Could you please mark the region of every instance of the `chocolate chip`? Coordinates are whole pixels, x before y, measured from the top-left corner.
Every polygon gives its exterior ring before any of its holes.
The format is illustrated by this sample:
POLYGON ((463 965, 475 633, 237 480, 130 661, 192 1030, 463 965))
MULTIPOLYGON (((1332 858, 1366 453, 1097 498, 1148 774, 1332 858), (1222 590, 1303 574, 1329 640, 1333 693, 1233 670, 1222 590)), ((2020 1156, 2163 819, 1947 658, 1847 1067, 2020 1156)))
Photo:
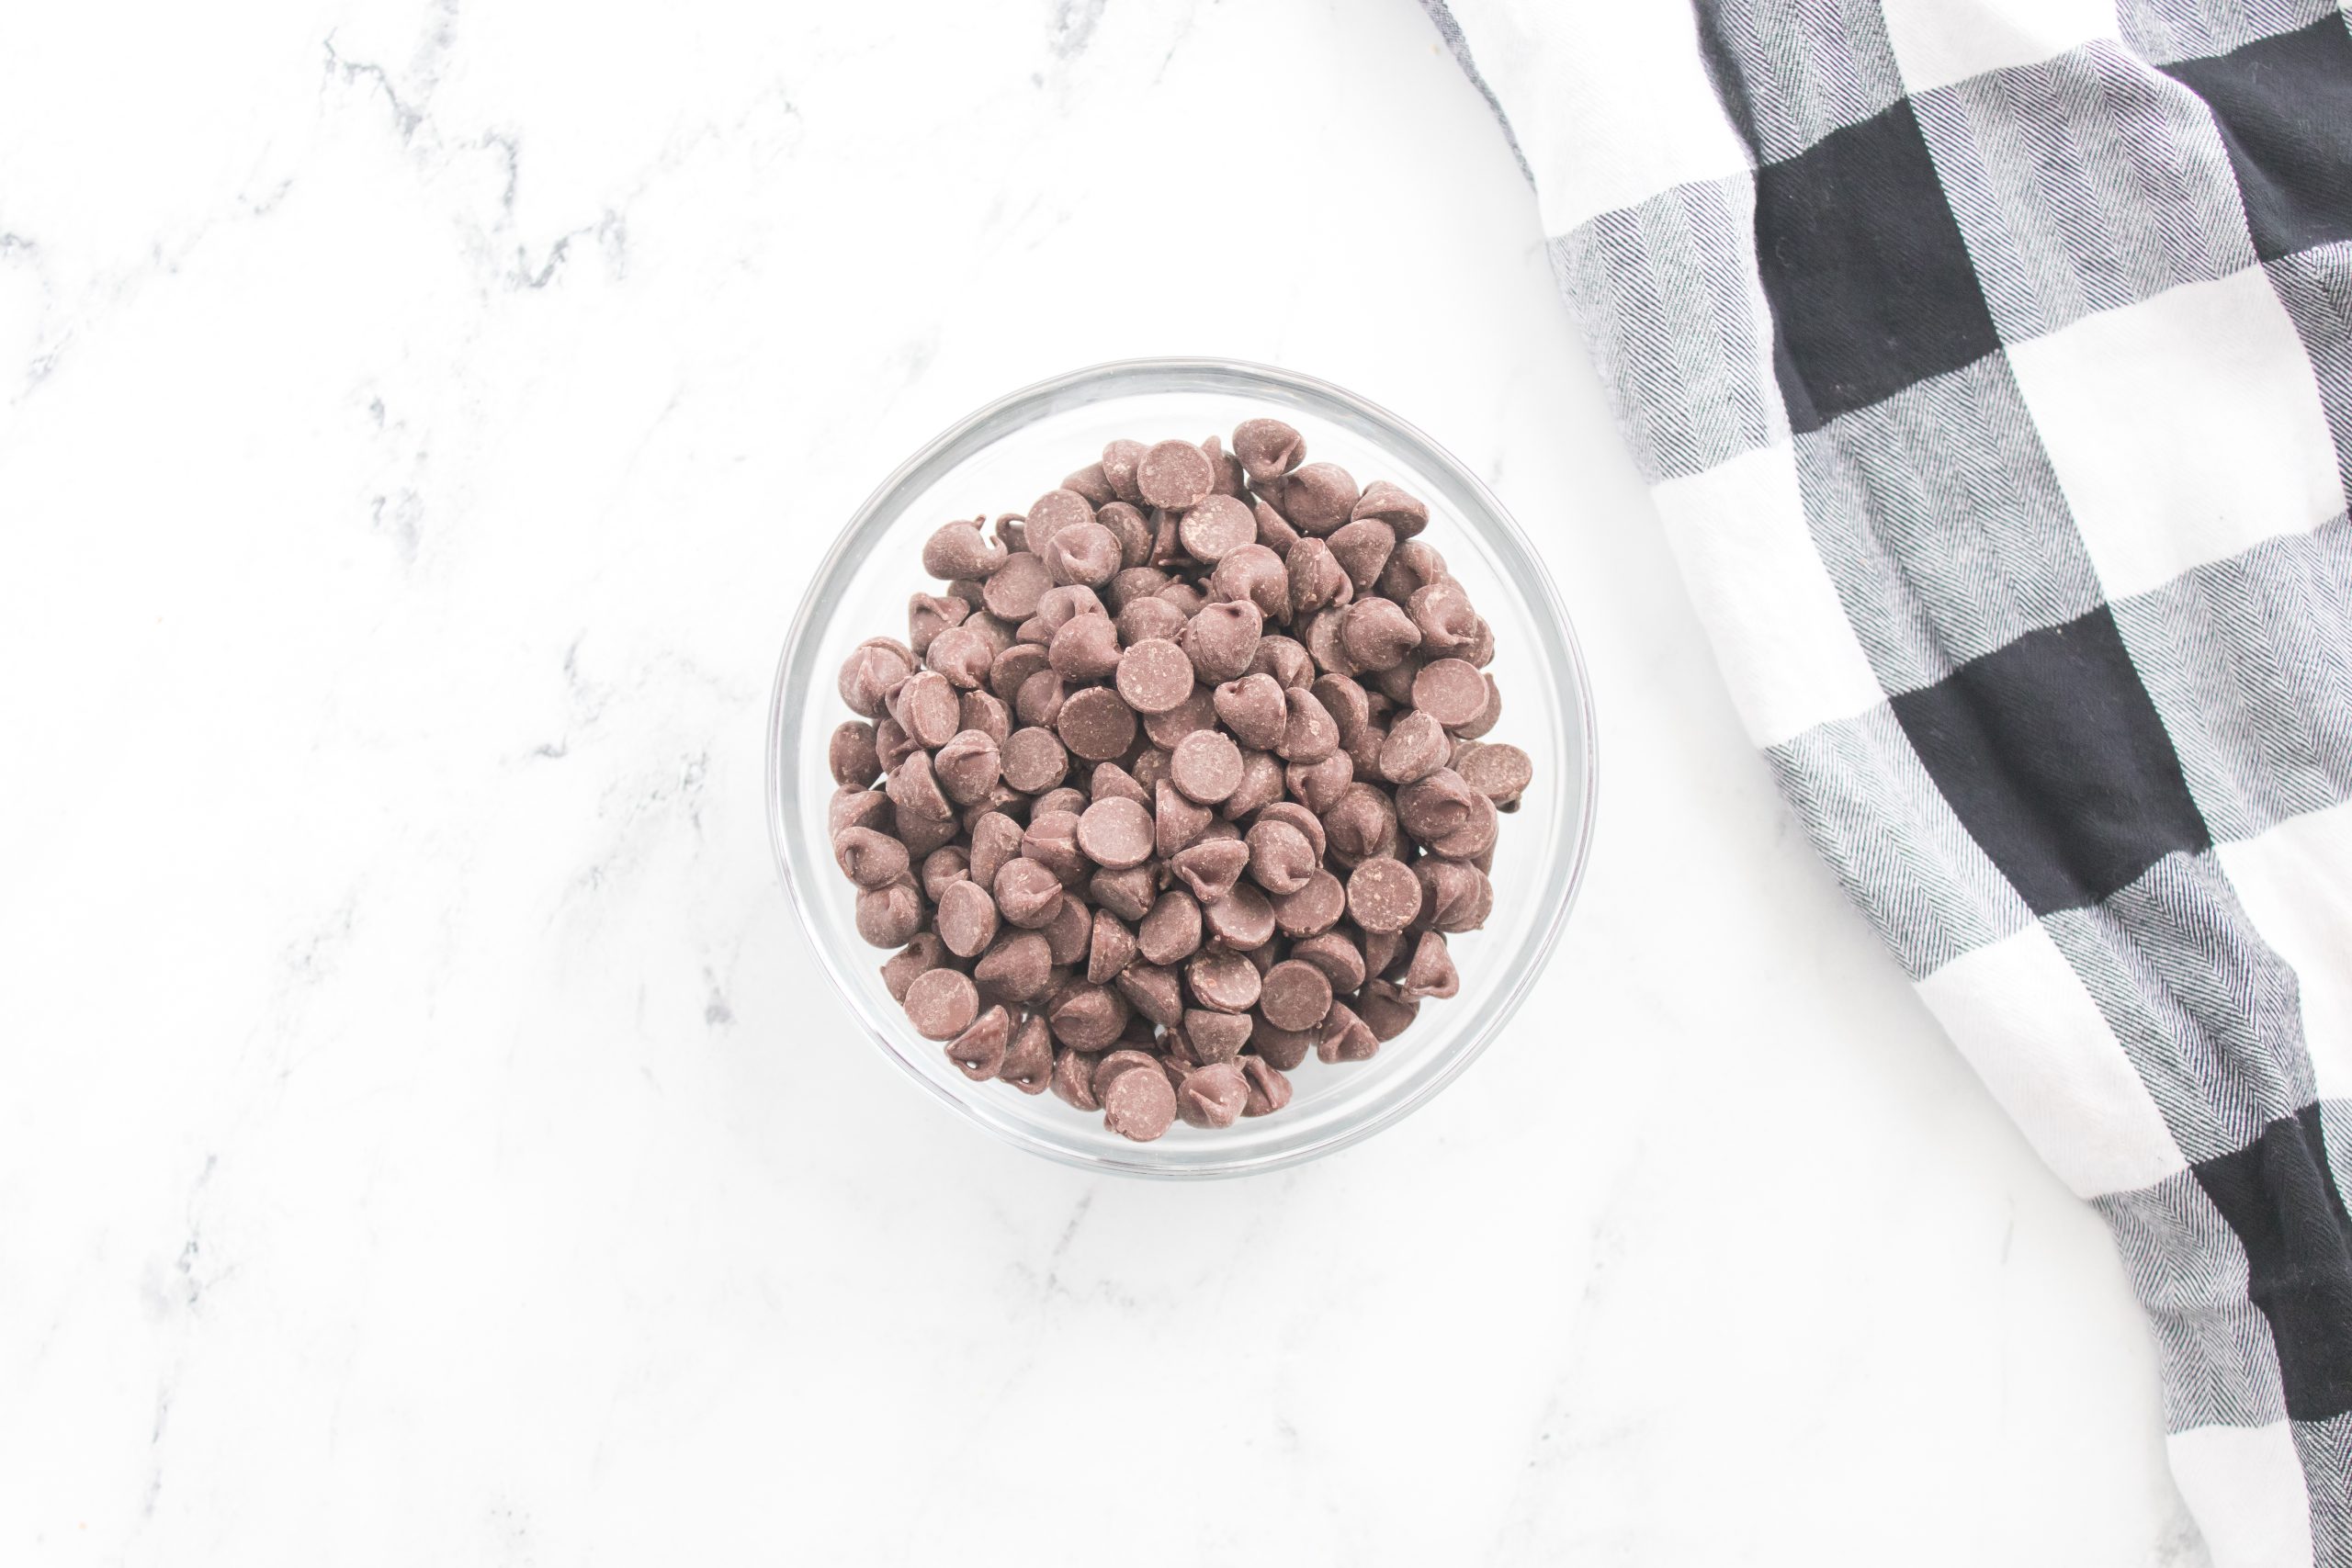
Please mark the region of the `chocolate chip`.
POLYGON ((1155 596, 1146 596, 1128 603, 1121 609, 1116 618, 1116 625, 1122 643, 1130 649, 1146 641, 1158 640, 1172 642, 1182 635, 1188 620, 1183 611, 1169 602, 1155 596))
POLYGON ((1336 722, 1308 687, 1294 687, 1285 693, 1286 720, 1283 738, 1274 750, 1285 761, 1312 764, 1330 757, 1339 750, 1340 731, 1336 722))
POLYGON ((1429 521, 1428 505, 1384 479, 1367 486, 1351 510, 1351 516, 1358 520, 1376 519, 1387 525, 1399 541, 1420 533, 1429 521))
POLYGON ((1165 749, 1171 749, 1186 735, 1214 727, 1216 721, 1212 688, 1195 685, 1181 702, 1167 711, 1148 716, 1145 721, 1145 730, 1154 745, 1165 749))
POLYGON ((1050 1086, 1056 1096, 1079 1111, 1091 1112, 1101 1110, 1101 1103, 1094 1094, 1091 1081, 1099 1063, 1096 1057, 1065 1047, 1056 1054, 1050 1086))
POLYGON ((1284 1031, 1266 1021, 1261 1014, 1252 1026, 1250 1047, 1261 1057, 1275 1067, 1286 1071, 1297 1068, 1313 1051, 1320 1031, 1298 1032, 1284 1031))
POLYGON ((1142 494, 1136 483, 1136 469, 1147 450, 1142 443, 1120 438, 1108 443, 1102 450, 1101 464, 1107 485, 1120 500, 1132 503, 1142 500, 1142 494))
POLYGON ((1469 723, 1455 727, 1455 737, 1462 739, 1476 739, 1487 734, 1499 720, 1501 710, 1500 692, 1491 674, 1481 671, 1487 694, 1486 703, 1477 717, 1469 723))
POLYGON ((1418 708, 1400 715, 1383 739, 1377 753, 1377 774, 1392 783, 1406 784, 1426 776, 1447 763, 1453 747, 1440 722, 1426 712, 1418 708))
POLYGON ((1256 948, 1273 938, 1276 919, 1271 903, 1263 892, 1251 883, 1237 881, 1224 896, 1203 906, 1203 919, 1209 931, 1228 947, 1244 950, 1256 948))
POLYGON ((922 860, 918 880, 926 898, 935 905, 950 885, 968 879, 968 857, 965 849, 950 842, 933 851, 922 860))
POLYGON ((1328 546, 1331 555, 1346 572, 1357 598, 1369 594, 1396 546, 1396 536, 1387 524, 1374 518, 1346 523, 1329 536, 1328 546))
POLYGON ((1151 795, 1134 776, 1116 762, 1097 763, 1089 778, 1087 788, 1091 801, 1122 798, 1130 799, 1148 809, 1151 795))
MULTIPOLYGON (((920 1034, 928 1039, 942 1042, 955 1039, 973 1024, 980 1010, 978 992, 971 979, 956 969, 943 967, 929 969, 915 976, 908 987, 903 1003, 905 1011, 920 1034)), ((1000 1036, 997 1048, 1001 1051, 1005 1037, 1000 1036)))
POLYGON ((1094 800, 1079 820, 1079 846, 1097 865, 1111 869, 1123 869, 1140 865, 1151 856, 1155 829, 1150 814, 1132 797, 1114 796, 1094 800))
POLYGON ((1161 778, 1155 786, 1155 850, 1161 858, 1171 860, 1198 839, 1214 817, 1210 808, 1189 800, 1169 778, 1161 778))
POLYGON ((982 730, 969 729, 955 731, 933 759, 932 768, 939 787, 951 801, 967 805, 983 799, 1002 777, 1002 761, 998 743, 982 730))
POLYGON ((1062 706, 1068 696, 1069 685, 1056 670, 1046 668, 1033 674, 1022 683, 1013 704, 1015 715, 1023 726, 1049 728, 1057 725, 1062 706))
POLYGON ((1243 746, 1262 750, 1274 749, 1283 739, 1287 730, 1288 707, 1283 690, 1270 673, 1255 673, 1218 685, 1211 695, 1217 717, 1243 746))
POLYGON ((1069 761, 1067 750, 1054 731, 1034 726, 1017 729, 1005 741, 1001 751, 1002 777, 1009 785, 1025 793, 1036 793, 1055 786, 1066 776, 1069 761))
POLYGON ((1347 470, 1330 462, 1306 463, 1281 481, 1275 502, 1288 522, 1309 536, 1327 536, 1350 520, 1351 513, 1360 498, 1358 487, 1347 470))
POLYGON ((908 610, 909 647, 919 660, 923 659, 931 644, 941 632, 959 626, 971 613, 973 606, 960 598, 917 592, 910 596, 908 610))
POLYGON ((1385 597, 1361 598, 1348 606, 1340 632, 1346 656, 1359 671, 1377 671, 1398 664, 1419 645, 1421 634, 1403 608, 1385 597))
POLYGON ((1177 1091, 1178 1113, 1188 1125, 1208 1129, 1229 1127, 1240 1117, 1250 1099, 1250 1085, 1241 1068, 1227 1061, 1205 1065, 1188 1071, 1177 1091))
POLYGON ((1030 822, 1023 830, 1021 855, 1050 869, 1067 889, 1080 886, 1092 871, 1078 841, 1079 813, 1066 808, 1049 808, 1041 804, 1033 809, 1030 822))
POLYGON ((1498 806, 1507 806, 1518 800, 1533 777, 1532 761, 1522 749, 1507 743, 1470 742, 1457 746, 1452 766, 1464 782, 1498 806))
POLYGON ((1079 981, 1064 987, 1054 996, 1046 1012, 1054 1037, 1078 1050, 1101 1050, 1117 1039, 1128 1018, 1128 1005, 1116 989, 1079 981))
POLYGON ((842 663, 836 685, 842 701, 865 718, 880 717, 889 694, 916 669, 912 651, 890 638, 872 638, 859 645, 842 663))
POLYGON ((1318 538, 1303 538, 1291 547, 1284 558, 1292 621, 1304 620, 1329 607, 1344 604, 1352 598, 1352 586, 1347 573, 1326 543, 1318 538))
POLYGON ((1261 544, 1248 543, 1225 554, 1218 561, 1208 583, 1213 601, 1245 601, 1255 605, 1262 618, 1287 620, 1289 614, 1289 581, 1287 568, 1280 556, 1261 544))
POLYGON ((843 787, 836 790, 829 799, 827 809, 828 838, 847 827, 866 827, 886 831, 892 822, 893 809, 886 794, 879 790, 843 787))
POLYGON ((1136 465, 1136 484, 1143 500, 1155 507, 1179 512, 1193 507, 1210 494, 1216 477, 1213 464, 1200 447, 1189 442, 1168 439, 1148 448, 1136 465))
POLYGON ((1332 856, 1349 868, 1370 858, 1394 854, 1396 849, 1397 818, 1395 803, 1387 792, 1371 784, 1351 783, 1321 818, 1332 856))
POLYGON ((838 865, 848 879, 864 888, 880 888, 907 877, 910 863, 903 842, 869 828, 849 827, 832 836, 832 849, 838 865))
POLYGON ((901 880, 883 888, 861 889, 855 898, 854 925, 864 942, 877 947, 896 947, 907 943, 922 927, 924 914, 921 893, 910 881, 901 880))
POLYGON ((1052 962, 1046 938, 1030 930, 1002 932, 974 966, 974 979, 988 996, 1024 1004, 1042 997, 1049 986, 1052 962))
POLYGON ((1278 898, 1302 889, 1319 867, 1319 858, 1303 832, 1293 824, 1277 819, 1262 819, 1253 824, 1246 837, 1249 875, 1270 895, 1278 898))
POLYGON ((984 887, 992 887, 995 876, 1004 863, 1019 854, 1023 833, 1022 826, 1001 812, 989 812, 974 819, 968 830, 967 862, 970 877, 984 887))
MULTIPOLYGON (((1002 1006, 992 1006, 982 1012, 946 1043, 945 1054, 967 1077, 979 1081, 997 1077, 1005 1061, 1012 1032, 1011 1016, 1002 1006)), ((926 998, 924 1006, 935 1016, 946 1016, 938 1010, 946 1005, 941 998, 926 998)), ((916 1018, 918 1029, 928 1035, 930 1027, 914 1011, 914 998, 910 994, 909 1012, 916 1018)), ((971 984, 958 974, 953 977, 963 982, 963 991, 969 992, 971 984)), ((953 971, 933 971, 931 975, 954 975, 953 971)))
POLYGON ((1091 1062, 1091 1089, 1096 1100, 1100 1101, 1118 1077, 1130 1071, 1144 1070, 1156 1077, 1160 1076, 1157 1058, 1148 1051, 1123 1047, 1102 1055, 1091 1062))
POLYGON ((1335 1001, 1317 1034, 1315 1049, 1318 1058, 1328 1064, 1367 1060, 1376 1054, 1380 1042, 1348 1004, 1335 1001))
POLYGON ((1254 503, 1252 509, 1257 526, 1257 542, 1281 556, 1286 554, 1302 536, 1272 507, 1261 499, 1254 503))
POLYGON ((1303 1032, 1318 1026, 1329 1012, 1334 995, 1330 976, 1313 964, 1294 959, 1276 964, 1263 977, 1258 1006, 1269 1023, 1283 1029, 1303 1032))
POLYGON ((1120 919, 1107 909, 1098 908, 1091 912, 1086 972, 1089 982, 1097 985, 1110 985, 1135 958, 1136 948, 1135 937, 1120 919))
POLYGON ((1018 644, 992 656, 987 683, 991 693, 1005 703, 1016 702, 1020 688, 1036 672, 1048 667, 1049 658, 1046 648, 1032 644, 1018 644))
POLYGON ((1179 962, 1199 948, 1202 936, 1202 910, 1194 896, 1182 889, 1170 889, 1161 895, 1143 919, 1137 931, 1138 953, 1147 963, 1163 967, 1179 962))
POLYGON ((1041 863, 1023 857, 1013 859, 1001 868, 993 881, 992 891, 1001 917, 1013 925, 1031 931, 1045 925, 1057 913, 1064 896, 1063 884, 1055 872, 1041 863))
POLYGON ((1317 869, 1299 887, 1272 900, 1274 919, 1284 935, 1295 938, 1310 937, 1331 929, 1346 911, 1347 899, 1344 886, 1332 873, 1317 869))
POLYGON ((1044 1092, 1050 1086, 1056 1053, 1053 1040, 1045 1019, 1030 1014, 1020 1021, 1013 1028, 1012 1042, 995 1077, 1025 1093, 1034 1095, 1044 1092))
POLYGON ((1027 549, 1043 557, 1051 540, 1066 528, 1093 522, 1094 507, 1083 495, 1065 488, 1057 488, 1033 502, 1025 517, 1025 543, 1027 549))
POLYGON ((1100 871, 1089 881, 1089 892, 1097 904, 1121 919, 1131 922, 1140 920, 1148 910, 1157 894, 1157 877, 1149 863, 1125 871, 1100 871))
POLYGON ((1241 750, 1230 737, 1216 729, 1203 729, 1187 736, 1172 749, 1169 776, 1177 788, 1196 803, 1210 807, 1226 799, 1241 782, 1243 768, 1241 750))
POLYGON ((1186 510, 1179 522, 1178 537, 1185 551, 1200 561, 1214 563, 1248 546, 1255 546, 1257 531, 1255 517, 1250 507, 1231 495, 1212 493, 1186 510))
POLYGON ((1319 813, 1328 810, 1353 779, 1351 759, 1344 752, 1334 752, 1331 756, 1314 763, 1293 763, 1285 770, 1285 784, 1292 795, 1309 809, 1319 813))
POLYGON ((986 579, 982 591, 983 604, 991 614, 1015 623, 1033 615, 1044 593, 1054 585, 1049 570, 1040 557, 1024 551, 1012 555, 999 570, 986 579))
POLYGON ((1280 479, 1296 467, 1304 457, 1305 444, 1298 431, 1283 422, 1269 418, 1254 418, 1241 422, 1232 433, 1232 450, 1250 481, 1261 484, 1280 479))
POLYGON ((985 735, 1000 748, 1011 732, 1011 716, 1007 705, 989 692, 967 689, 959 695, 959 722, 962 730, 975 730, 985 735))
POLYGON ((874 726, 848 720, 835 728, 828 742, 828 769, 837 786, 863 788, 873 783, 882 770, 876 750, 874 726))
POLYGON ((1147 566, 1151 555, 1156 532, 1141 512, 1124 499, 1102 506, 1096 513, 1095 524, 1108 531, 1118 549, 1117 570, 1111 578, 1111 587, 1115 592, 1120 576, 1132 570, 1147 566))
POLYGON ((1119 1074, 1101 1094, 1107 1128, 1133 1142, 1149 1142, 1162 1135, 1175 1118, 1176 1093, 1165 1076, 1156 1069, 1150 1072, 1132 1071, 1119 1074))
POLYGON ((1117 536, 1091 519, 1061 528, 1046 543, 1041 552, 1050 575, 1057 585, 1105 586, 1123 567, 1123 550, 1117 536))
POLYGON ((1244 1056, 1238 1064, 1244 1075, 1247 1089, 1243 1116, 1250 1117, 1268 1115, 1284 1109, 1291 1100, 1293 1089, 1286 1074, 1261 1056, 1244 1056))
POLYGON ((1118 694, 1133 711, 1148 716, 1167 713, 1178 707, 1194 690, 1194 672, 1189 658, 1176 642, 1159 637, 1148 637, 1128 645, 1117 666, 1115 681, 1118 694))
POLYGON ((1053 919, 1042 929, 1051 959, 1057 969, 1076 969, 1084 965, 1090 958, 1092 923, 1091 909, 1077 896, 1066 896, 1053 919))
POLYGON ((930 851, 952 840, 961 830, 960 821, 954 814, 935 818, 893 804, 888 831, 907 845, 910 855, 927 854, 930 851))
POLYGON ((1247 481, 1246 472, 1237 457, 1226 451, 1218 435, 1211 434, 1201 442, 1201 448, 1210 461, 1215 477, 1212 486, 1213 494, 1238 498, 1246 492, 1247 481))
POLYGON ((1205 840, 1185 848, 1169 861, 1170 871, 1188 886, 1204 907, 1227 896, 1248 864, 1249 852, 1245 843, 1237 840, 1205 840))
POLYGON ((1244 955, 1231 951, 1206 950, 1194 955, 1185 965, 1184 979, 1193 997, 1202 1007, 1218 1011, 1242 1013, 1259 1003, 1262 979, 1256 966, 1244 955))
POLYGON ((1310 685, 1316 674, 1313 660, 1305 646, 1295 638, 1278 634, 1269 634, 1261 637, 1248 673, 1268 673, 1285 690, 1310 685))
POLYGON ((934 927, 946 948, 959 957, 973 958, 984 952, 996 936, 999 925, 998 910, 989 892, 967 878, 951 883, 939 897, 933 918, 934 927))
POLYGON ((1263 616, 1255 604, 1245 599, 1206 604, 1190 618, 1179 641, 1199 680, 1213 683, 1236 679, 1249 671, 1262 634, 1263 616))
POLYGON ((1241 752, 1242 769, 1240 783, 1217 808, 1219 816, 1228 824, 1241 823, 1261 808, 1282 798, 1285 790, 1284 771, 1278 758, 1269 751, 1245 750, 1241 752))
POLYGON ((1131 963, 1116 976, 1114 985, 1139 1013, 1159 1026, 1173 1026, 1180 1021, 1183 1007, 1181 981, 1173 969, 1145 963, 1131 963))
POLYGON ((1353 870, 1347 884, 1347 912, 1358 926, 1368 931, 1402 932, 1420 912, 1421 885, 1403 862, 1383 856, 1363 862, 1353 870))
POLYGON ((886 987, 894 1001, 902 1003, 908 987, 919 974, 946 964, 947 956, 944 945, 934 933, 925 932, 915 936, 907 946, 878 967, 886 987))
POLYGON ((1404 995, 1396 985, 1385 980, 1374 980, 1364 989, 1354 1005, 1360 1018, 1377 1042, 1385 1043, 1396 1038, 1414 1021, 1419 1010, 1419 998, 1404 995))
POLYGON ((1134 744, 1137 728, 1136 712, 1114 691, 1104 687, 1091 687, 1073 693, 1062 705, 1055 723, 1056 731, 1072 754, 1089 761, 1111 761, 1125 755, 1134 744))
POLYGON ((1229 1063, 1236 1059, 1249 1043, 1253 1027, 1251 1019, 1247 1015, 1204 1009, 1187 1009, 1182 1025, 1185 1043, 1200 1063, 1229 1063))
POLYGON ((951 522, 935 531, 922 549, 922 564, 930 576, 943 580, 986 579, 1006 564, 1009 555, 1001 544, 984 536, 978 522, 951 522))
POLYGON ((1426 845, 1461 831, 1474 821, 1474 803, 1486 798, 1472 789, 1453 770, 1442 768, 1398 789, 1395 807, 1403 829, 1426 845))
POLYGON ((1401 987, 1402 994, 1414 998, 1447 998, 1458 994, 1459 976, 1450 953, 1445 936, 1435 931, 1427 931, 1419 935, 1401 987))

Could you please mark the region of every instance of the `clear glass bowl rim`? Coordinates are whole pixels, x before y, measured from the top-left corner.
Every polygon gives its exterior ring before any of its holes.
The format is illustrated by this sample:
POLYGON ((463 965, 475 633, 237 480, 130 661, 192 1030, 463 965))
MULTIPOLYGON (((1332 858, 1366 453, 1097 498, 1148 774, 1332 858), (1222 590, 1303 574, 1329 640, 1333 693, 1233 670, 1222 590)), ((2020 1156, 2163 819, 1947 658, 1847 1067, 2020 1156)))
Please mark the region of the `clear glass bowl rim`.
POLYGON ((1574 627, 1549 573, 1510 513, 1479 479, 1437 442, 1382 406, 1326 380, 1279 367, 1227 357, 1148 357, 1103 362, 1057 375, 1012 391, 955 422, 902 462, 860 505, 819 563, 796 610, 779 659, 769 709, 765 786, 770 847, 787 896, 829 977, 882 1054, 926 1090, 988 1131, 1035 1155, 1080 1168, 1164 1179, 1204 1179, 1269 1172, 1306 1162, 1368 1138, 1429 1102, 1482 1054, 1515 1013, 1558 942, 1581 887, 1592 841, 1597 799, 1597 728, 1588 671, 1574 627), (1521 949, 1482 1025, 1455 1042, 1448 1058, 1408 1094, 1305 1142, 1227 1161, 1173 1167, 1154 1162, 1145 1144, 1130 1158, 1110 1157, 1057 1145, 1015 1122, 986 1115, 979 1105, 924 1076, 899 1047, 865 991, 843 973, 825 927, 836 919, 797 877, 787 845, 786 779, 802 763, 794 748, 795 693, 831 694, 831 672, 812 669, 829 589, 849 558, 871 548, 908 504, 943 473, 1033 419, 1090 400, 1086 393, 1210 391, 1247 396, 1272 389, 1364 436, 1405 451, 1420 466, 1442 473, 1475 503, 1462 519, 1504 557, 1532 609, 1556 637, 1564 689, 1574 694, 1573 712, 1557 716, 1564 728, 1575 728, 1581 765, 1568 867, 1558 897, 1533 940, 1521 949))

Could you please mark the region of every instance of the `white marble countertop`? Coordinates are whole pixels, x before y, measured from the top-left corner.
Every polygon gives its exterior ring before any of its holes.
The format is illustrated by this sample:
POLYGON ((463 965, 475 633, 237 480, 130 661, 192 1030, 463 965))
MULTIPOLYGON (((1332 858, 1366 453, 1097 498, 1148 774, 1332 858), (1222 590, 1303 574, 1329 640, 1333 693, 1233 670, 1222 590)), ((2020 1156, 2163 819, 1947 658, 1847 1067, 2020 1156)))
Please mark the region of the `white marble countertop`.
POLYGON ((2099 1223, 2039 1167, 1837 895, 1742 738, 1546 269, 1532 204, 1500 136, 1411 0, 940 0, 895 6, 720 1, 600 14, 537 0, 285 0, 274 6, 27 10, 0 57, 0 1559, 14 1563, 1021 1562, 2142 1564, 2203 1557, 2163 1465, 2152 1349, 2099 1223), (1090 1178, 995 1145, 927 1100, 853 1032, 772 874, 760 803, 764 690, 808 553, 899 457, 978 401, 1073 365, 1166 352, 1268 359, 1352 386, 1451 444, 1536 534, 1583 633, 1601 713, 1601 836, 1565 947, 1510 1033, 1439 1101, 1363 1147, 1272 1179, 1182 1188, 1090 1178))

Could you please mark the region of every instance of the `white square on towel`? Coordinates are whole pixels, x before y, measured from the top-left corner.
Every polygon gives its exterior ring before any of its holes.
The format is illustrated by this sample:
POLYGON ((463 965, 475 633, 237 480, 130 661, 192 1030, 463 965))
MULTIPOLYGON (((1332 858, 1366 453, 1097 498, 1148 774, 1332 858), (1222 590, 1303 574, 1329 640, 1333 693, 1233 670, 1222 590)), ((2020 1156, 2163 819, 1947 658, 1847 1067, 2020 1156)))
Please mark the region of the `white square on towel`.
POLYGON ((1689 590, 1709 631, 1723 675, 1755 744, 1766 748, 1802 733, 1816 724, 1862 712, 1883 699, 1883 691, 1860 645, 1806 524, 1792 446, 1784 440, 1728 459, 1707 471, 1658 483, 1653 494, 1689 590))
POLYGON ((2280 1421, 2256 1427, 2207 1426, 2172 1434, 2165 1440, 2176 1481, 2205 1539, 2212 1562, 2231 1568, 2306 1568, 2314 1562, 2310 1501, 2298 1448, 2288 1422, 2280 1421))
POLYGON ((2071 511, 2109 600, 2162 586, 2189 568, 2233 556, 2264 539, 2311 529, 2344 510, 2332 439, 2307 352, 2259 266, 2221 279, 2183 285, 2125 308, 2097 313, 2007 351, 2071 511))
POLYGON ((2319 1098, 2352 1100, 2352 804, 2290 818, 2247 840, 2216 845, 2215 855, 2258 933, 2296 973, 2304 1038, 2319 1098))
POLYGON ((2091 39, 2121 39, 2113 0, 1881 0, 1884 24, 1908 93, 1917 94, 1999 68, 2041 62, 2091 39))
POLYGON ((1670 187, 1746 171, 1754 162, 1726 118, 1705 72, 1692 9, 1680 4, 1594 6, 1569 23, 1549 0, 1505 0, 1478 9, 1477 68, 1501 106, 1532 171, 1546 234, 1563 234, 1595 216, 1640 203, 1670 187))
POLYGON ((1948 964, 1918 982, 1919 993, 1968 1061, 2042 1157, 2076 1194, 2085 1198, 2145 1188, 2188 1166, 2153 1100, 2092 998, 2040 921, 1948 964))

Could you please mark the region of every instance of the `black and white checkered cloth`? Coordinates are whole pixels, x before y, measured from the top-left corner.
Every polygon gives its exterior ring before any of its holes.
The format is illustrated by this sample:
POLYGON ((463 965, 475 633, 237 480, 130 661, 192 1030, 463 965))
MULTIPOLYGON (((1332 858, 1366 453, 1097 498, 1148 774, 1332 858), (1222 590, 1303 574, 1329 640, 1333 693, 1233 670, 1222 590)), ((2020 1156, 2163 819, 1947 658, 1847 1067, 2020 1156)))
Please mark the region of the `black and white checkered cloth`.
POLYGON ((1706 0, 1583 7, 1520 0, 1424 1, 1504 123, 1537 191, 1563 289, 1584 328, 1746 722, 1815 841, 1969 1059, 2055 1170, 2109 1219, 2159 1342, 2174 1472, 2219 1563, 2352 1562, 2352 31, 2335 0, 1706 0))

